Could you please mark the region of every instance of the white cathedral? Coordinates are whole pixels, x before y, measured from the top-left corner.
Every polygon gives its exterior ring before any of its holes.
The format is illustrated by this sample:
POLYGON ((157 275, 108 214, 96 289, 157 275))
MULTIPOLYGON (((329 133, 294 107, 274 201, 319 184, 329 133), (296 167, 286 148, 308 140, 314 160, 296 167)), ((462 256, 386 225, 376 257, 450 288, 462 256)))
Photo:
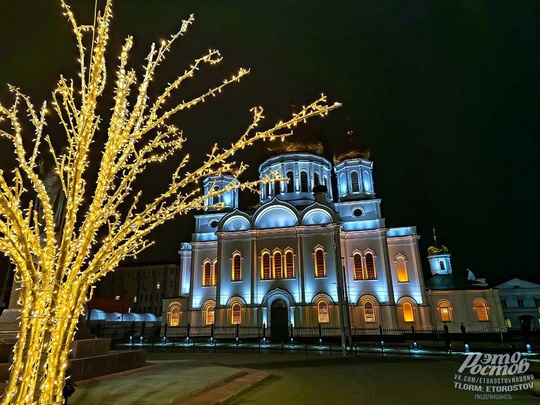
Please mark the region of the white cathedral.
MULTIPOLYGON (((418 234, 415 226, 387 228, 381 212, 381 200, 376 198, 373 177, 373 163, 367 154, 351 152, 334 159, 334 164, 322 156, 322 145, 286 142, 285 146, 259 166, 260 177, 276 171, 285 180, 261 185, 259 205, 251 212, 239 210, 238 190, 227 192, 220 197, 207 198, 205 212, 195 216, 195 230, 190 243, 183 243, 181 252, 182 282, 181 296, 164 300, 162 321, 172 327, 190 324, 194 326, 215 325, 267 326, 272 336, 287 336, 290 327, 339 326, 343 321, 350 328, 384 327, 389 328, 440 328, 446 322, 452 332, 458 332, 462 321, 470 331, 490 326, 504 327, 500 301, 496 292, 473 280, 464 280, 463 285, 456 285, 447 248, 436 245, 429 248, 428 257, 433 277, 424 283, 418 234)), ((203 184, 205 195, 211 190, 224 188, 234 178, 223 176, 206 178, 203 184)))

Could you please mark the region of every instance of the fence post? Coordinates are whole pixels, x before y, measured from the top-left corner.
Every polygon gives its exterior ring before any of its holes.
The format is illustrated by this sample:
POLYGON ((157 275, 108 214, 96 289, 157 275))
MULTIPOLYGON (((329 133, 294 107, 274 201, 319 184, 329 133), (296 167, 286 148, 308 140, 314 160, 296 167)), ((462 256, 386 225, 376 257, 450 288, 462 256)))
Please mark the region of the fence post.
POLYGON ((239 325, 237 322, 236 327, 236 339, 238 343, 239 335, 239 325))
POLYGON ((384 341, 381 341, 381 356, 384 357, 384 341))
POLYGON ((187 326, 186 332, 187 336, 186 337, 188 341, 189 344, 190 332, 190 323, 188 323, 187 326))
POLYGON ((214 324, 212 324, 211 327, 211 338, 213 342, 214 339, 214 324))
POLYGON ((167 322, 164 326, 164 337, 166 339, 164 339, 166 343, 167 336, 167 332, 168 328, 167 322))

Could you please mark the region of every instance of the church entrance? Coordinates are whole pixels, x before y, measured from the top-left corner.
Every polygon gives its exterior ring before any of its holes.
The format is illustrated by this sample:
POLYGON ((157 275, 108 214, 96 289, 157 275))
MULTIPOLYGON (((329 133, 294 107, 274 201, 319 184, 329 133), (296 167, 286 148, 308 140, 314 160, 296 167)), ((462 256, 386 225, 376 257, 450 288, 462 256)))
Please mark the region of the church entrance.
POLYGON ((282 299, 278 299, 273 302, 271 306, 271 336, 273 339, 288 338, 288 310, 286 302, 282 299))

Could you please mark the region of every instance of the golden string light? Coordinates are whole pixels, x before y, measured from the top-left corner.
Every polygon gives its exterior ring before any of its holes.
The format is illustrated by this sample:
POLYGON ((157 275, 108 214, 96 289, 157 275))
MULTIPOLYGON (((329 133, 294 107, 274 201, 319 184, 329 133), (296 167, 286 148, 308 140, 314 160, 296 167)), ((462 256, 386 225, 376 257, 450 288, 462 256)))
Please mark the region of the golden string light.
MULTIPOLYGON (((327 105, 324 94, 287 120, 261 131, 255 131, 264 116, 262 107, 252 108, 252 122, 238 140, 223 150, 216 144, 199 167, 190 173, 185 170, 190 155, 184 156, 173 173, 167 190, 148 204, 138 208, 141 192, 134 191, 134 181, 150 164, 163 161, 182 148, 186 140, 180 130, 167 121, 177 112, 190 108, 221 92, 223 88, 242 79, 250 71, 242 68, 233 76, 195 98, 178 102, 166 109, 165 103, 185 80, 192 79, 203 65, 216 65, 222 58, 219 51, 211 49, 153 99, 149 95, 149 88, 157 68, 164 60, 175 40, 184 35, 194 20, 193 15, 183 22, 179 31, 158 45, 152 45, 141 78, 127 65, 134 38, 127 38, 120 52, 114 91, 114 104, 104 145, 96 145, 95 136, 99 129, 98 99, 104 92, 107 76, 106 55, 113 0, 108 0, 92 27, 79 25, 66 0, 60 0, 65 15, 73 30, 78 49, 79 74, 77 84, 61 76, 52 95, 52 105, 64 130, 67 147, 58 154, 45 132, 47 104, 36 109, 29 98, 17 88, 9 87, 15 102, 9 107, 0 104, 0 121, 8 120, 11 130, 0 129, 0 135, 11 141, 17 163, 10 182, 0 173, 0 250, 15 264, 15 279, 19 286, 20 324, 10 376, 1 404, 60 404, 70 345, 74 337, 77 322, 92 294, 93 284, 115 268, 122 259, 135 255, 152 244, 147 237, 156 227, 176 216, 192 210, 204 208, 205 197, 199 188, 193 191, 191 186, 207 176, 229 174, 236 179, 248 166, 230 160, 234 153, 260 140, 282 138, 290 135, 293 126, 315 116, 324 116, 340 104, 327 105), (56 224, 54 207, 38 167, 40 148, 44 143, 53 157, 55 171, 65 199, 65 211, 60 229, 56 224), (96 185, 88 187, 85 177, 89 169, 89 152, 96 147, 102 148, 96 185), (30 203, 24 206, 24 195, 29 185, 42 209, 30 203), (35 133, 24 135, 19 116, 26 115, 35 133), (84 35, 90 29, 92 33, 91 52, 87 54, 84 35), (121 207, 130 197, 133 201, 125 214, 121 207), (131 107, 129 100, 134 96, 136 101, 131 107), (25 148, 30 139, 33 147, 25 148)), ((258 181, 244 182, 234 181, 211 196, 239 189, 258 191, 260 184, 279 179, 274 173, 258 181)))

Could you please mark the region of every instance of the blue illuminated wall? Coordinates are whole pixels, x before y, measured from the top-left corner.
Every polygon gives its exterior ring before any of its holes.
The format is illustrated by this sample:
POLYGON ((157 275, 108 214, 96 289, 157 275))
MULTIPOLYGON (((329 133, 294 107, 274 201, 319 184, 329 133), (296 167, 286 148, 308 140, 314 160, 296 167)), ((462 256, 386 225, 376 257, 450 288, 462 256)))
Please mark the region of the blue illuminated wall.
MULTIPOLYGON (((346 160, 335 165, 339 201, 332 203, 332 165, 328 160, 310 153, 290 153, 267 159, 259 168, 261 177, 274 172, 288 180, 261 185, 260 208, 250 213, 238 210, 236 195, 223 200, 224 209, 208 211, 196 216, 196 227, 193 239, 190 309, 193 313, 201 311, 205 303, 216 300, 215 324, 220 325, 231 325, 231 302, 242 302, 242 325, 271 325, 271 305, 277 299, 284 300, 289 310, 289 323, 296 326, 318 326, 317 303, 323 300, 329 304, 330 325, 338 326, 337 305, 340 299, 338 292, 338 275, 343 272, 345 292, 353 327, 365 327, 430 326, 430 320, 426 308, 416 228, 412 227, 387 229, 381 213, 380 199, 375 198, 372 174, 373 162, 358 158, 346 160), (264 278, 262 256, 266 252, 272 257, 277 252, 283 253, 293 251, 294 278, 264 278), (219 263, 218 286, 202 288, 202 265, 204 260, 215 260, 219 263), (366 266, 367 255, 372 255, 376 275, 375 279, 358 279, 355 269, 355 254, 362 258, 362 265, 366 266), (242 279, 232 282, 232 256, 241 254, 242 279), (397 280, 396 257, 405 258, 408 274, 407 282, 397 280), (406 301, 414 306, 415 320, 406 324, 401 307, 406 301), (324 254, 325 275, 316 274, 315 253, 320 248, 324 254), (312 189, 317 186, 327 186, 322 198, 315 198, 312 189), (373 319, 366 317, 366 305, 374 305, 373 319)), ((204 182, 205 193, 216 187, 225 187, 230 178, 211 178, 204 182)), ((203 317, 194 315, 194 324, 202 321, 203 317)))

